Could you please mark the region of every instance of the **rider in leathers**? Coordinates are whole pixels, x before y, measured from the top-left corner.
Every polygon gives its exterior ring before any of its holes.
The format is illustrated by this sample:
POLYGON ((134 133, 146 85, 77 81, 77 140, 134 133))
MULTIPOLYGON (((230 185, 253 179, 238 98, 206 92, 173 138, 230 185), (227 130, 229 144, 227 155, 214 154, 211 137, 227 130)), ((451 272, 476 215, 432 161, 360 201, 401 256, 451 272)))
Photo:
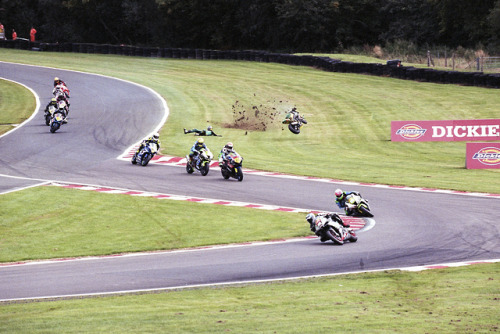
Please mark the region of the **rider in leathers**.
MULTIPOLYGON (((198 138, 198 139, 194 144, 191 149, 189 155, 190 162, 192 162, 200 153, 202 149, 206 149, 208 150, 207 146, 204 143, 204 139, 202 138, 198 138)), ((200 163, 200 161, 197 162, 200 163)))
POLYGON ((158 152, 160 151, 160 146, 159 133, 155 133, 154 135, 148 138, 143 140, 141 144, 135 153, 134 158, 135 159, 142 148, 143 148, 150 143, 155 143, 157 144, 158 152))

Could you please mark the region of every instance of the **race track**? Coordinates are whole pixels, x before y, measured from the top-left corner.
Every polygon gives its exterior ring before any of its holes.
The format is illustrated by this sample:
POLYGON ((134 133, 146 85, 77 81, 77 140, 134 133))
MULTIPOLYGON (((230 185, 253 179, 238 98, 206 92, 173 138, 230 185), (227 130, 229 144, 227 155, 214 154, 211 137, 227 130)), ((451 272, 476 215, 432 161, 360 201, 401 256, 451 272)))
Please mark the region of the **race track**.
MULTIPOLYGON (((368 198, 376 216, 376 227, 360 234, 358 243, 338 247, 313 239, 201 250, 157 253, 105 258, 94 258, 55 262, 0 266, 0 300, 177 287, 204 284, 281 278, 411 266, 427 264, 500 258, 499 230, 500 198, 371 187, 359 185, 354 188, 368 198)), ((0 139, 0 193, 52 180, 70 183, 80 183, 163 193, 195 196, 328 211, 332 209, 332 191, 340 185, 297 179, 277 178, 247 174, 243 182, 226 182, 216 172, 204 177, 187 174, 183 168, 153 164, 145 168, 139 168, 116 158, 128 148, 159 127, 166 117, 162 101, 150 90, 128 82, 89 74, 0 62, 0 77, 22 83, 40 95, 41 109, 28 123, 0 139), (71 85, 71 111, 68 124, 52 135, 43 122, 43 110, 50 97, 53 76, 60 76, 71 85)))

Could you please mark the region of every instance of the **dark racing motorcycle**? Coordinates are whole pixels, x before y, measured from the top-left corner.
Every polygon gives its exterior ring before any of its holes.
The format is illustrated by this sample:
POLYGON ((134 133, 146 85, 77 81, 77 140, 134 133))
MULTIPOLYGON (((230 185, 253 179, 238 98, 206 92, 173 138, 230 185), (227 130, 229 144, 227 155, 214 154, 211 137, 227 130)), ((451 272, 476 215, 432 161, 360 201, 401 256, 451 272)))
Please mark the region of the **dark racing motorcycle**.
POLYGON ((295 134, 299 134, 301 130, 302 125, 307 123, 306 119, 305 119, 296 111, 292 111, 289 115, 282 123, 284 124, 288 124, 288 127, 291 132, 295 134))
POLYGON ((134 155, 131 162, 134 164, 140 163, 142 166, 146 166, 153 157, 154 155, 158 153, 158 145, 154 142, 149 142, 148 144, 144 145, 144 146, 138 153, 134 154, 134 155))
POLYGON ((363 199, 359 194, 351 193, 346 198, 345 207, 345 211, 346 215, 357 216, 373 217, 374 215, 370 212, 370 208, 367 200, 363 199))
POLYGON ((236 152, 232 152, 227 155, 225 160, 220 164, 221 169, 221 173, 224 179, 228 179, 231 177, 236 179, 241 182, 243 179, 242 164, 243 158, 236 152))
POLYGON ((358 240, 357 236, 353 230, 349 228, 343 226, 338 222, 334 220, 328 216, 320 216, 315 221, 315 234, 321 237, 321 241, 324 242, 328 240, 332 241, 336 244, 343 245, 346 241, 355 242, 358 240))
POLYGON ((213 159, 213 155, 209 149, 202 148, 199 153, 194 159, 190 159, 189 155, 186 156, 187 161, 186 165, 186 169, 187 173, 192 174, 196 169, 200 172, 202 176, 206 176, 209 172, 211 160, 213 159))

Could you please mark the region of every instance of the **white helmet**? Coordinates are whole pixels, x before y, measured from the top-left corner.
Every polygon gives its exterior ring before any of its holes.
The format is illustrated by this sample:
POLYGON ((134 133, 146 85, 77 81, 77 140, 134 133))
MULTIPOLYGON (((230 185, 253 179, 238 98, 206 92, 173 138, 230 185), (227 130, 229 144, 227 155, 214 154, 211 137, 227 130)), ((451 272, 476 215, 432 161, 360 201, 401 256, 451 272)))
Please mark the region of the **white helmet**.
POLYGON ((154 140, 158 140, 159 138, 159 133, 155 133, 152 137, 154 140))
POLYGON ((315 216, 313 213, 309 213, 306 217, 306 220, 311 224, 313 223, 316 217, 315 216))

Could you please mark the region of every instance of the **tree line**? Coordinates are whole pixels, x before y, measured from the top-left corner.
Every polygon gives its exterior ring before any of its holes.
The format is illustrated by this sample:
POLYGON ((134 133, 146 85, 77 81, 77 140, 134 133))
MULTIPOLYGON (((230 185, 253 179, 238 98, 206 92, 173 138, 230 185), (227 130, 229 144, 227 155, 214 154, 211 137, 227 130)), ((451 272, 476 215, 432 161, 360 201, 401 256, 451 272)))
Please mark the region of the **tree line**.
POLYGON ((485 48, 492 52, 500 51, 500 0, 259 0, 29 0, 0 0, 0 21, 4 26, 9 39, 11 29, 15 29, 19 37, 28 38, 30 26, 37 28, 36 40, 49 43, 64 42, 112 44, 184 48, 195 48, 229 50, 248 49, 278 52, 339 52, 351 47, 367 45, 385 45, 399 41, 405 41, 418 46, 440 45, 450 47, 485 48))

